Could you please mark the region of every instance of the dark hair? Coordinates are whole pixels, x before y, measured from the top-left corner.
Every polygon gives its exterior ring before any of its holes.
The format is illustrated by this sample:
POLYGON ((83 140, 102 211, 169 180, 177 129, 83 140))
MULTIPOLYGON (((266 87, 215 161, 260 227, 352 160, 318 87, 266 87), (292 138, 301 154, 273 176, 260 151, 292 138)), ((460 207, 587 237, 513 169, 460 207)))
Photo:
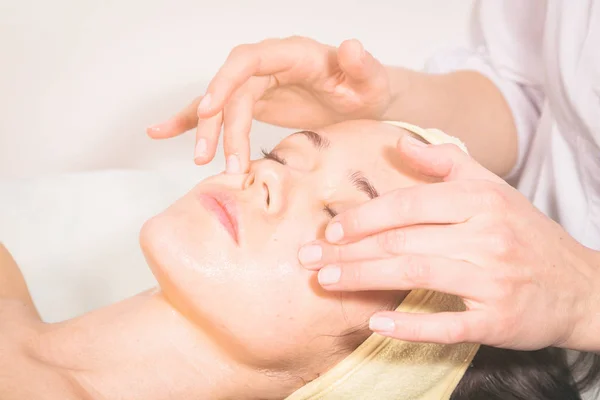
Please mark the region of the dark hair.
POLYGON ((482 346, 452 395, 450 400, 581 400, 580 393, 591 388, 600 376, 600 356, 588 353, 582 353, 574 363, 570 364, 565 350, 556 348, 547 348, 535 351, 519 351, 482 346), (574 377, 579 374, 578 380, 574 377))
MULTIPOLYGON (((591 389, 600 379, 600 356, 592 353, 580 353, 573 362, 569 362, 567 350, 556 348, 546 348, 535 351, 521 351, 481 346, 468 369, 449 400, 581 400, 581 393, 591 389)), ((346 332, 340 336, 346 348, 355 348, 363 340, 361 336, 367 329, 361 327, 346 332)))
MULTIPOLYGON (((521 351, 481 346, 468 369, 449 400, 581 400, 581 394, 594 388, 600 381, 600 355, 589 353, 579 353, 574 360, 569 360, 569 351, 557 348, 546 348, 534 351, 521 351)), ((343 332, 339 337, 341 349, 355 349, 370 332, 366 323, 343 332)), ((386 304, 382 309, 395 309, 398 304, 386 304)))

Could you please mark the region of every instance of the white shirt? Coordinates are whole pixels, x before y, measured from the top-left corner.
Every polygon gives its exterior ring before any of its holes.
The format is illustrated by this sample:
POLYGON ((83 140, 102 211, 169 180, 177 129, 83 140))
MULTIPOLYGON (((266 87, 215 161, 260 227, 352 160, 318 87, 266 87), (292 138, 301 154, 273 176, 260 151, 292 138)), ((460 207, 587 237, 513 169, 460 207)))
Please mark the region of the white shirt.
POLYGON ((526 195, 538 208, 561 224, 573 237, 586 246, 600 250, 600 0, 487 0, 477 3, 474 10, 473 45, 472 49, 456 49, 439 55, 430 60, 426 68, 429 72, 446 72, 458 69, 470 69, 479 71, 492 80, 500 89, 512 110, 519 136, 519 155, 517 164, 511 173, 504 178, 526 195))

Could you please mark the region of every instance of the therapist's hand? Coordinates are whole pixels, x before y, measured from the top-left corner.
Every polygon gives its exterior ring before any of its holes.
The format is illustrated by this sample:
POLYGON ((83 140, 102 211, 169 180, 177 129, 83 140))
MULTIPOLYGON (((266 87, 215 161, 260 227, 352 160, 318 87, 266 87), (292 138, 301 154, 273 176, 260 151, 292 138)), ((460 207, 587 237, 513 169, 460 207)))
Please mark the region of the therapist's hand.
POLYGON ((334 291, 428 289, 457 295, 464 299, 467 311, 454 313, 412 314, 381 312, 371 318, 370 329, 385 335, 409 341, 447 343, 472 342, 498 347, 527 350, 555 346, 594 351, 600 350, 598 335, 600 303, 599 255, 573 239, 557 224, 538 211, 525 197, 453 145, 428 146, 412 144, 406 135, 398 144, 398 149, 410 165, 422 173, 441 178, 442 182, 401 189, 391 192, 335 217, 326 228, 326 241, 312 243, 300 249, 299 260, 309 269, 319 270, 319 281, 324 288, 334 291))
POLYGON ((272 124, 292 128, 308 129, 327 125, 347 119, 380 119, 391 102, 390 84, 386 69, 356 40, 345 41, 338 48, 325 45, 304 37, 292 37, 284 39, 270 39, 259 43, 242 45, 235 48, 210 83, 205 95, 198 98, 168 121, 148 128, 148 134, 154 138, 164 138, 176 136, 197 126, 195 160, 196 164, 206 164, 214 158, 222 125, 224 129, 224 147, 228 172, 239 173, 248 170, 250 152, 248 136, 253 118, 272 124))

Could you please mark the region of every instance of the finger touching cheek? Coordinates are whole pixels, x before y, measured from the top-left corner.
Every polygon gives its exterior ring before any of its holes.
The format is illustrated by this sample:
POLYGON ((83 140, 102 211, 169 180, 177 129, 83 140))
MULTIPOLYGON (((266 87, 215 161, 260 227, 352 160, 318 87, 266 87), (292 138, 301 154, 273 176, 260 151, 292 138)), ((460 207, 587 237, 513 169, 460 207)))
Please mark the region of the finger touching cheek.
POLYGON ((356 291, 429 289, 479 301, 486 297, 486 285, 490 287, 488 276, 481 268, 467 262, 440 257, 411 255, 404 255, 387 259, 335 264, 327 264, 319 270, 318 277, 319 283, 328 290, 356 291))

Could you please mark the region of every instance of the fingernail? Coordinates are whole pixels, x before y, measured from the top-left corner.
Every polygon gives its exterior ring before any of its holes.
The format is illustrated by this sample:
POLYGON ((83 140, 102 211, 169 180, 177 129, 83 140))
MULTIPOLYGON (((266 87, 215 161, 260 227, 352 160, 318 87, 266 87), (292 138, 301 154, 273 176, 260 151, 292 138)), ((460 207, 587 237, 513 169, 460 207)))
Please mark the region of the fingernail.
POLYGON ((167 127, 165 122, 162 123, 157 124, 147 127, 146 130, 147 134, 151 136, 158 136, 160 137, 162 133, 169 129, 167 127))
POLYGON ((386 333, 392 333, 395 329, 395 323, 392 319, 384 317, 371 317, 369 323, 369 327, 372 331, 386 333))
POLYGON ((197 143, 196 145, 194 158, 197 158, 202 157, 206 155, 207 147, 207 142, 205 138, 200 138, 197 143))
POLYGON ((321 260, 322 256, 322 250, 321 246, 315 245, 309 245, 301 248, 299 252, 298 258, 302 264, 308 264, 317 262, 321 260))
POLYGON ((155 125, 154 125, 147 127, 147 131, 155 133, 157 133, 161 131, 161 128, 162 124, 157 124, 155 125))
POLYGON ((209 111, 211 100, 211 94, 209 93, 203 97, 198 106, 198 113, 204 113, 208 111, 209 111))
POLYGON ((330 285, 339 282, 341 275, 341 269, 337 266, 327 266, 318 271, 318 280, 321 285, 330 285))
POLYGON ((335 222, 327 227, 325 233, 326 239, 330 242, 336 242, 340 241, 343 237, 344 234, 342 226, 339 222, 335 222))
POLYGON ((427 144, 407 134, 405 137, 406 142, 410 145, 416 147, 427 147, 427 144))
POLYGON ((240 165, 239 158, 237 155, 233 154, 234 155, 230 155, 227 157, 226 166, 226 173, 231 174, 239 174, 240 172, 240 165))

